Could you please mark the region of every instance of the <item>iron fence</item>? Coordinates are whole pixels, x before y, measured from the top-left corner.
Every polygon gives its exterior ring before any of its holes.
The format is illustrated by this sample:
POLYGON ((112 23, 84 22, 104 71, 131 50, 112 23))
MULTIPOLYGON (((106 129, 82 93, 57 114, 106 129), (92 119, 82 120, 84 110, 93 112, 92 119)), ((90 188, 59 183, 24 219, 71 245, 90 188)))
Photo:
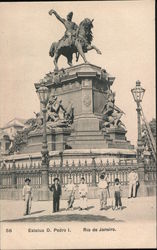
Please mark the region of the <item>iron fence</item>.
MULTIPOLYGON (((128 175, 130 168, 138 170, 138 165, 132 161, 120 161, 117 163, 113 162, 109 163, 108 160, 105 164, 101 161, 98 163, 93 159, 91 163, 87 163, 87 160, 82 163, 79 161, 77 164, 73 162, 71 164, 67 161, 65 165, 57 164, 59 165, 54 164, 49 166, 48 170, 49 174, 49 185, 53 184, 53 179, 57 176, 64 187, 68 182, 70 176, 74 182, 77 186, 79 184, 82 176, 84 176, 86 183, 90 186, 95 186, 99 183, 99 179, 102 172, 104 172, 107 174, 110 185, 113 185, 115 178, 119 178, 122 185, 128 185, 128 175)), ((28 177, 31 179, 31 185, 37 189, 41 187, 42 183, 42 168, 41 163, 36 164, 20 165, 14 161, 9 165, 7 167, 4 163, 0 168, 0 189, 14 188, 12 187, 19 189, 23 187, 25 178, 28 177)), ((148 162, 144 164, 144 182, 156 182, 156 168, 154 164, 148 162)))

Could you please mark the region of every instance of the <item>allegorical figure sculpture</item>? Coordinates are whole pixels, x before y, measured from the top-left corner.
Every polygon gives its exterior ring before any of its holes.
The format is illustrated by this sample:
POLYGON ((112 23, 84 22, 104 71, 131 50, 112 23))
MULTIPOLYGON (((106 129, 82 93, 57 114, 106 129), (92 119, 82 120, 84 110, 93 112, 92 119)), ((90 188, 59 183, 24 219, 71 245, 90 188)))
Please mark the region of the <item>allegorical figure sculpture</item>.
POLYGON ((66 127, 73 123, 73 115, 74 117, 73 111, 73 107, 71 106, 67 107, 67 109, 65 109, 62 103, 62 100, 58 100, 57 97, 52 95, 49 100, 49 101, 47 105, 47 117, 46 122, 47 120, 47 126, 48 128, 59 127, 66 127))
POLYGON ((55 70, 58 70, 58 66, 57 64, 58 60, 61 55, 65 56, 69 65, 72 66, 73 53, 76 53, 76 59, 78 60, 80 54, 86 64, 87 62, 84 52, 85 53, 90 50, 95 49, 98 54, 101 54, 101 51, 95 46, 91 44, 93 37, 92 32, 93 24, 93 20, 86 18, 78 25, 76 23, 72 22, 73 13, 71 12, 67 15, 67 19, 61 18, 55 10, 50 10, 49 13, 50 15, 54 14, 59 21, 64 24, 64 25, 66 29, 64 36, 57 42, 52 43, 49 53, 50 57, 54 57, 54 60, 55 70))
POLYGON ((120 119, 124 113, 123 111, 118 108, 115 104, 115 93, 113 92, 109 89, 107 92, 107 101, 102 111, 103 113, 103 126, 104 128, 119 127, 125 127, 125 126, 120 119))
MULTIPOLYGON (((70 127, 73 122, 74 118, 74 109, 72 104, 70 102, 66 109, 62 103, 62 100, 58 100, 56 96, 52 95, 51 95, 49 99, 49 101, 46 108, 47 108, 46 119, 46 125, 48 130, 54 128, 59 127, 63 127, 65 128, 70 127)), ((43 120, 42 113, 36 113, 34 112, 36 116, 35 118, 28 119, 26 122, 24 127, 22 131, 18 131, 13 140, 9 149, 9 154, 12 154, 16 152, 19 152, 23 144, 26 144, 28 140, 28 136, 30 132, 34 132, 37 133, 42 132, 43 126, 43 120)))
POLYGON ((51 121, 52 122, 56 122, 59 118, 58 114, 58 110, 57 110, 58 108, 56 104, 57 97, 53 96, 52 97, 51 96, 47 105, 47 115, 46 120, 47 122, 51 121))

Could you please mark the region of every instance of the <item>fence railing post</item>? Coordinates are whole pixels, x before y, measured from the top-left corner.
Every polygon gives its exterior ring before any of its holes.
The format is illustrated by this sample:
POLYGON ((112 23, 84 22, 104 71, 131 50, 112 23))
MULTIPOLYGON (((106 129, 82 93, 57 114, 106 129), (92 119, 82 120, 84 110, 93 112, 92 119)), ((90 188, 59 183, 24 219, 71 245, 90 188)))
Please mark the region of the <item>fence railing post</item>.
POLYGON ((92 157, 92 186, 96 186, 96 166, 95 157, 92 157))
POLYGON ((144 182, 145 178, 144 177, 145 172, 144 174, 144 163, 143 162, 139 162, 138 165, 138 175, 140 183, 143 182, 144 182))
POLYGON ((15 160, 13 160, 12 168, 11 173, 11 187, 13 188, 17 188, 17 180, 16 171, 16 167, 15 160))
POLYGON ((140 186, 139 187, 138 193, 140 193, 140 196, 144 196, 147 192, 146 190, 145 179, 145 167, 144 162, 138 162, 138 169, 137 169, 140 186))

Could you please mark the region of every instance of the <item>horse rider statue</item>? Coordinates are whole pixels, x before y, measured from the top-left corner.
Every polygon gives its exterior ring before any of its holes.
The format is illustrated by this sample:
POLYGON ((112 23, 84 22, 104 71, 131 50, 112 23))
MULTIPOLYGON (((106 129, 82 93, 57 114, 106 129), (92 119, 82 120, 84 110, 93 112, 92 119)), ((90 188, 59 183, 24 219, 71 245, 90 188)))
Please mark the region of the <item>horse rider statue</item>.
POLYGON ((80 54, 86 64, 87 63, 88 63, 84 54, 85 53, 90 50, 94 49, 99 54, 101 54, 101 51, 95 46, 91 44, 91 42, 93 38, 91 29, 93 28, 93 23, 92 25, 93 20, 86 18, 79 24, 79 26, 74 22, 72 21, 73 13, 72 11, 68 14, 66 19, 63 18, 59 16, 59 15, 55 10, 51 9, 49 12, 50 15, 54 14, 59 21, 64 25, 66 30, 64 36, 57 42, 53 42, 50 49, 49 54, 50 56, 55 58, 54 59, 55 71, 58 71, 58 67, 57 63, 60 56, 62 55, 66 57, 69 65, 72 66, 73 53, 76 53, 76 56, 77 62, 80 54))

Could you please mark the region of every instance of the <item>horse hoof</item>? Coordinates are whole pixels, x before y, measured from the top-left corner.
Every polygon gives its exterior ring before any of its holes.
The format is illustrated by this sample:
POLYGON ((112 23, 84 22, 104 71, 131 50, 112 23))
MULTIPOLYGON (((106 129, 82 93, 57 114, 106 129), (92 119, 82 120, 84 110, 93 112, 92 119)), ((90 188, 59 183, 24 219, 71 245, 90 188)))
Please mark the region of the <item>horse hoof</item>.
POLYGON ((98 54, 102 54, 102 52, 101 51, 97 51, 98 54))

